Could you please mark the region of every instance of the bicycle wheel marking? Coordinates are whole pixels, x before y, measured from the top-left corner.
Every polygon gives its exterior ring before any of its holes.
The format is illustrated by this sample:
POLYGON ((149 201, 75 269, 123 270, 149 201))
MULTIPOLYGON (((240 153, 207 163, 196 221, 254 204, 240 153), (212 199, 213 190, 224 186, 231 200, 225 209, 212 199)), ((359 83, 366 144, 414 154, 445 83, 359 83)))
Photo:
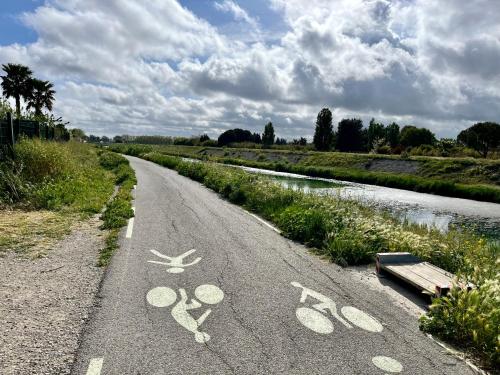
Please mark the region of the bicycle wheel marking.
POLYGON ((333 323, 326 317, 321 313, 315 310, 305 307, 301 307, 296 310, 296 315, 298 320, 306 327, 317 333, 324 334, 329 334, 333 332, 334 328, 333 323))
POLYGON ((342 315, 354 325, 358 327, 367 331, 377 333, 382 332, 383 328, 382 324, 380 323, 374 318, 368 314, 354 307, 350 306, 343 306, 341 310, 342 315))
POLYGON ((372 361, 375 366, 380 369, 391 373, 398 373, 402 372, 403 368, 402 364, 396 360, 392 358, 384 356, 377 356, 373 358, 372 357, 372 361))

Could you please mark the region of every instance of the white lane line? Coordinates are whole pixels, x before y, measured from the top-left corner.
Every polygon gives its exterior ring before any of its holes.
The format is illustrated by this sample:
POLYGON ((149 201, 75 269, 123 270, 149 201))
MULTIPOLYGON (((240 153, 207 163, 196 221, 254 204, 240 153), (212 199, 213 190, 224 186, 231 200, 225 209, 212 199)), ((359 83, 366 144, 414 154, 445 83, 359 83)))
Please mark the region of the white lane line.
POLYGON ((256 215, 248 211, 244 210, 246 213, 253 217, 260 222, 265 225, 272 229, 274 231, 280 234, 281 234, 281 231, 274 226, 269 223, 256 215))
POLYGON ((86 375, 100 375, 103 363, 103 358, 92 358, 90 361, 88 369, 86 375))
MULTIPOLYGON (((134 223, 134 217, 133 217, 129 219, 126 234, 126 238, 131 238, 132 236, 133 229, 134 223)), ((135 215, 135 207, 132 207, 132 209, 134 212, 135 215)))

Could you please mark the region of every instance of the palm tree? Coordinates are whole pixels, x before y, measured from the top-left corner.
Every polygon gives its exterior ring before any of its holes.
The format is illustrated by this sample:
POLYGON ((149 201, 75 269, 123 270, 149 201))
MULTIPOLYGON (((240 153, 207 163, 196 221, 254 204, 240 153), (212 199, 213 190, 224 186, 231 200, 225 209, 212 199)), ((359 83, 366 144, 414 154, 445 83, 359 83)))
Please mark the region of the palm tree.
POLYGON ((19 120, 21 111, 20 106, 20 101, 21 97, 25 99, 29 97, 30 93, 30 85, 29 83, 33 72, 27 67, 19 64, 9 64, 1 65, 7 76, 1 76, 2 80, 1 84, 4 96, 8 98, 13 97, 16 102, 16 111, 17 117, 19 120))
POLYGON ((28 98, 27 108, 29 109, 33 108, 35 111, 35 116, 39 116, 43 115, 42 110, 44 107, 51 111, 53 106, 55 90, 54 92, 53 88, 53 84, 48 81, 45 81, 37 79, 30 79, 29 85, 31 88, 31 92, 28 98))

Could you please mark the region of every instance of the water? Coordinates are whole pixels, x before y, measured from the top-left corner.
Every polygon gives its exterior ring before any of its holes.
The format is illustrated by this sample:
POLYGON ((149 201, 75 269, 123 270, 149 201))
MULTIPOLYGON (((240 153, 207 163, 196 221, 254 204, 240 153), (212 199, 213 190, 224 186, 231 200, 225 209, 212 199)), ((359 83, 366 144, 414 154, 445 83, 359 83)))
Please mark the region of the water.
POLYGON ((500 204, 476 201, 465 199, 447 197, 410 191, 322 178, 315 178, 289 173, 272 171, 255 168, 240 167, 248 172, 266 175, 273 180, 288 188, 299 189, 309 193, 318 194, 334 194, 344 198, 351 198, 367 202, 390 213, 399 220, 435 228, 443 232, 447 231, 451 228, 465 228, 479 234, 482 234, 492 239, 500 240, 500 204))

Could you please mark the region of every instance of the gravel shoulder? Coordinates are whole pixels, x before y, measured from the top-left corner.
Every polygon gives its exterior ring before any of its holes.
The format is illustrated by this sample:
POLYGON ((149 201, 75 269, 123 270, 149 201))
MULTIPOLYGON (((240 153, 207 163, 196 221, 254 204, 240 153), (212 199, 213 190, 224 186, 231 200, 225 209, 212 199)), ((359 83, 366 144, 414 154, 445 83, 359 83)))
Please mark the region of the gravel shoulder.
POLYGON ((104 270, 96 266, 99 251, 103 246, 105 233, 98 229, 100 221, 95 217, 90 220, 75 226, 70 234, 52 246, 44 258, 30 259, 11 252, 0 258, 0 373, 5 375, 40 374, 69 374, 79 343, 79 336, 92 308, 104 270))

